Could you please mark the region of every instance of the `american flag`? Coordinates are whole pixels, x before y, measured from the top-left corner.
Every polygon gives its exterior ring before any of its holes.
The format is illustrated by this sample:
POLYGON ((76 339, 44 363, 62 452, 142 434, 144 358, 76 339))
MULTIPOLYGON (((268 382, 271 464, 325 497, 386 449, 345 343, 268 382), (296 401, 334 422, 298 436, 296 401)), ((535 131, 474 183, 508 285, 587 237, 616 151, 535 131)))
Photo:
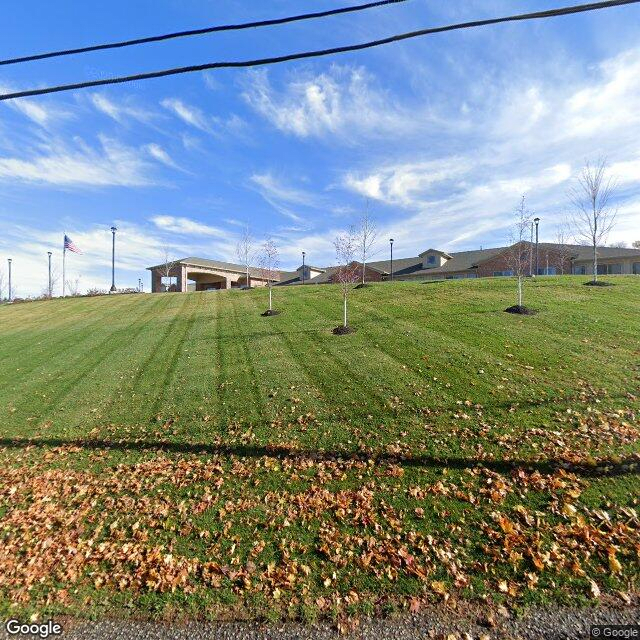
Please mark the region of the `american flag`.
POLYGON ((64 249, 75 253, 82 254, 82 252, 73 242, 66 234, 64 237, 64 249))

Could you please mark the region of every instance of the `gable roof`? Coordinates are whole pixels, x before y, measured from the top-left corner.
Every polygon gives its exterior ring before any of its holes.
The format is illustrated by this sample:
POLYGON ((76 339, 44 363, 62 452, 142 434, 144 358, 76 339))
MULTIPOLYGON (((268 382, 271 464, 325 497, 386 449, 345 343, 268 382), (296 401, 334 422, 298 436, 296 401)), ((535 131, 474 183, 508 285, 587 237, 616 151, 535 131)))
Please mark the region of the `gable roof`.
POLYGON ((452 259, 452 256, 442 251, 434 249, 429 249, 417 255, 421 258, 428 254, 437 254, 448 259, 452 259))
MULTIPOLYGON (((308 269, 321 272, 325 271, 325 268, 317 267, 307 264, 305 264, 304 267, 308 269)), ((301 265, 295 270, 300 272, 303 268, 303 265, 301 265)))
MULTIPOLYGON (((245 274, 247 270, 245 265, 227 262, 194 257, 185 258, 173 261, 175 265, 184 265, 196 267, 202 267, 245 274)), ((262 270, 258 267, 249 266, 249 277, 262 278, 262 270)), ((295 272, 291 272, 279 270, 275 270, 281 279, 295 276, 295 272)), ((153 270, 165 265, 157 265, 147 268, 147 270, 153 270)))
MULTIPOLYGON (((508 246, 494 248, 448 253, 433 249, 422 252, 419 256, 406 258, 393 258, 393 276, 420 276, 466 272, 508 250, 508 246), (434 253, 447 257, 446 263, 441 266, 430 268, 423 268, 423 255, 434 253)), ((247 268, 239 264, 194 257, 189 257, 179 260, 175 260, 175 264, 209 268, 244 274, 247 268)), ((598 256, 603 259, 630 258, 640 258, 640 249, 609 247, 599 247, 598 256)), ((322 272, 314 277, 305 279, 305 284, 323 284, 331 282, 339 266, 333 266, 320 268, 305 264, 309 269, 322 272)), ((593 247, 584 245, 565 245, 569 257, 574 261, 591 261, 593 247)), ((279 275, 278 285, 289 285, 302 284, 301 273, 302 265, 295 271, 276 270, 279 275)), ((391 267, 389 259, 367 262, 367 268, 377 271, 383 275, 388 276, 391 267)), ((539 243, 537 251, 557 250, 562 246, 554 243, 539 243)), ((258 267, 249 267, 250 277, 261 278, 262 274, 258 267)), ((152 270, 163 266, 157 265, 147 269, 152 270)))

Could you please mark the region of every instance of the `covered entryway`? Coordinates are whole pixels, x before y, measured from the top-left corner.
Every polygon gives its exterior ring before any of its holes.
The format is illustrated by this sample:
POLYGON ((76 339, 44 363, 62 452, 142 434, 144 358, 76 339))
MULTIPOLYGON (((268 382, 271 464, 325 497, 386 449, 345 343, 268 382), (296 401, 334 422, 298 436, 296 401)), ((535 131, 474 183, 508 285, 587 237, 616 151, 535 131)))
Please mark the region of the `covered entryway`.
POLYGON ((236 288, 244 286, 264 286, 265 281, 258 269, 251 267, 249 276, 247 280, 246 268, 239 265, 195 258, 189 258, 168 264, 148 268, 152 273, 152 292, 158 292, 173 291, 177 292, 196 291, 207 291, 236 288))

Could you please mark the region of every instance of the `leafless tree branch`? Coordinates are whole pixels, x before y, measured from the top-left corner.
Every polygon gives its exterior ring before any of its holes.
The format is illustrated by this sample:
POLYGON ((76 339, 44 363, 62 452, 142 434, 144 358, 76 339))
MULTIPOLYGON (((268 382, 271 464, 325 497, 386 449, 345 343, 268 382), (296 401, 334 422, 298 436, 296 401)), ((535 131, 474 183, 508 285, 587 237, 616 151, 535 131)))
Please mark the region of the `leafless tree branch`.
POLYGON ((352 226, 347 233, 342 234, 335 238, 334 243, 338 265, 340 265, 334 274, 332 279, 340 285, 343 299, 343 325, 346 329, 348 325, 347 305, 348 295, 353 285, 358 279, 358 265, 354 261, 354 257, 358 241, 357 240, 354 228, 352 226))
POLYGON ((244 228, 241 236, 236 246, 236 254, 239 261, 245 268, 246 274, 246 285, 250 287, 250 264, 254 257, 254 245, 252 235, 251 235, 249 226, 247 223, 244 228))
POLYGON ((367 200, 364 213, 360 219, 356 232, 355 239, 357 246, 358 252, 362 265, 362 275, 361 282, 365 285, 366 277, 366 264, 371 255, 372 248, 378 236, 378 231, 375 221, 371 218, 369 208, 369 201, 367 200))
POLYGON ((517 279, 518 305, 522 308, 524 295, 524 279, 529 270, 530 266, 532 246, 530 242, 527 242, 527 237, 529 233, 531 221, 531 215, 526 206, 525 196, 522 196, 521 202, 515 211, 515 219, 510 236, 510 247, 507 253, 506 260, 510 270, 517 279))
POLYGON ((279 281, 279 275, 278 271, 279 265, 279 254, 277 246, 272 238, 267 238, 262 247, 262 252, 260 260, 260 269, 263 280, 266 280, 269 291, 269 311, 273 311, 272 304, 272 291, 273 283, 279 281))
POLYGON ((617 210, 611 203, 616 186, 616 181, 607 174, 608 165, 606 159, 601 158, 593 165, 587 161, 581 172, 576 185, 569 191, 569 197, 574 208, 573 225, 575 230, 576 238, 588 243, 593 249, 593 268, 594 282, 597 282, 598 252, 598 247, 604 243, 615 223, 617 210))

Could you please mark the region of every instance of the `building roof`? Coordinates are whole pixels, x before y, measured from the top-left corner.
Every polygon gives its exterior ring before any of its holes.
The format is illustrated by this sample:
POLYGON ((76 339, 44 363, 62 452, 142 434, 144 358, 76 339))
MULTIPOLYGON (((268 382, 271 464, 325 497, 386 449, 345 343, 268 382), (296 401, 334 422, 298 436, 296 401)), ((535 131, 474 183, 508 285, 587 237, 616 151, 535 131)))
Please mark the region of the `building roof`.
MULTIPOLYGON (((245 274, 247 269, 245 265, 240 264, 194 257, 189 257, 172 261, 177 265, 185 265, 198 267, 202 267, 245 274)), ((258 267, 249 266, 249 274, 251 277, 262 278, 262 270, 258 267)), ((294 277, 297 273, 287 271, 275 270, 279 275, 280 279, 294 277)), ((153 270, 164 265, 156 265, 146 269, 153 270)))
POLYGON ((423 257, 429 254, 435 253, 448 259, 450 259, 452 256, 442 251, 430 248, 430 249, 420 253, 418 257, 423 257))
MULTIPOLYGON (((475 268, 483 262, 493 258, 508 250, 508 246, 494 248, 445 253, 437 250, 429 250, 416 257, 393 259, 393 276, 413 276, 417 277, 438 274, 463 273, 475 268), (422 257, 430 252, 438 253, 444 256, 450 256, 446 263, 441 266, 424 269, 422 257)), ((640 250, 636 249, 609 247, 599 247, 598 252, 599 258, 610 259, 640 256, 640 250)), ((592 260, 592 247, 583 245, 565 245, 570 258, 575 261, 592 260)), ((327 267, 324 273, 308 281, 309 284, 321 284, 331 282, 332 276, 338 267, 327 267)), ((368 262, 366 267, 374 269, 385 275, 389 275, 390 265, 390 260, 368 262)), ((543 252, 548 249, 556 250, 561 246, 553 243, 539 243, 538 248, 539 252, 543 252)))
MULTIPOLYGON (((606 259, 617 258, 640 257, 640 249, 615 247, 598 247, 598 257, 606 259)), ((592 260, 593 256, 593 247, 589 245, 566 245, 571 252, 571 258, 577 261, 588 260, 592 260)), ((539 243, 539 249, 550 248, 558 248, 559 245, 551 243, 539 243)))
MULTIPOLYGON (((323 272, 326 269, 323 267, 318 267, 307 264, 305 264, 304 267, 311 270, 323 272)), ((303 265, 300 265, 296 270, 296 271, 300 271, 303 269, 303 265)))
MULTIPOLYGON (((438 250, 430 249, 415 257, 393 259, 393 276, 421 276, 467 272, 482 263, 506 251, 510 247, 495 248, 446 253, 438 250), (449 258, 442 266, 423 268, 423 256, 429 253, 437 253, 449 258)), ((195 257, 188 257, 174 262, 179 264, 241 273, 245 273, 247 267, 238 264, 195 257)), ((640 260, 640 249, 609 247, 599 247, 598 256, 602 259, 610 259, 636 257, 640 260)), ((305 284, 322 284, 331 282, 339 266, 321 267, 306 265, 309 269, 322 272, 313 278, 305 279, 305 284)), ((587 245, 564 245, 570 258, 574 261, 591 261, 593 248, 587 245)), ((276 271, 279 275, 279 285, 293 285, 302 284, 301 273, 302 265, 295 271, 276 271)), ((390 269, 390 260, 369 261, 366 266, 388 277, 390 269)), ((562 246, 554 243, 539 243, 538 251, 542 253, 546 250, 557 250, 562 246)), ((256 267, 249 267, 250 276, 258 278, 262 277, 262 271, 256 267)), ((147 268, 151 271, 163 265, 147 268)))

